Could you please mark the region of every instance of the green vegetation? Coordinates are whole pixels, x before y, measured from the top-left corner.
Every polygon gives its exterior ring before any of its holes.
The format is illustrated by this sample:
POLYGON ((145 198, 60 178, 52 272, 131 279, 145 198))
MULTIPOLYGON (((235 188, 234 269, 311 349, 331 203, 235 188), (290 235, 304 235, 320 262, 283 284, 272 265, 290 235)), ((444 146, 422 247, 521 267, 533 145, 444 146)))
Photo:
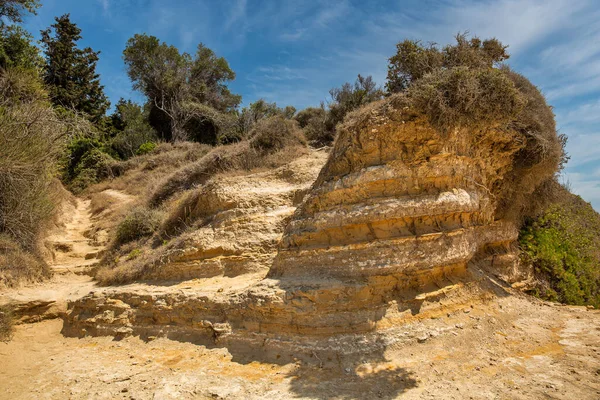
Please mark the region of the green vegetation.
POLYGON ((600 309, 600 215, 587 203, 578 196, 569 193, 566 189, 558 188, 561 197, 543 211, 539 217, 528 220, 521 231, 519 242, 522 250, 522 262, 533 267, 537 283, 531 293, 548 300, 577 305, 592 305, 600 309))
POLYGON ((116 109, 111 118, 112 129, 111 136, 112 138, 110 146, 117 154, 118 158, 125 160, 136 155, 145 154, 153 149, 151 144, 158 140, 156 133, 150 125, 148 121, 149 112, 147 107, 144 108, 128 100, 121 99, 116 105, 116 109), (145 146, 142 151, 141 146, 145 146))
POLYGON ((382 99, 385 93, 382 89, 377 87, 371 76, 364 77, 359 74, 354 84, 349 83, 345 83, 339 88, 334 88, 329 91, 330 99, 326 108, 323 102, 320 107, 310 107, 299 112, 295 117, 304 131, 305 135, 309 141, 316 145, 330 145, 335 138, 337 125, 343 121, 346 115, 352 111, 356 110, 369 103, 382 99))

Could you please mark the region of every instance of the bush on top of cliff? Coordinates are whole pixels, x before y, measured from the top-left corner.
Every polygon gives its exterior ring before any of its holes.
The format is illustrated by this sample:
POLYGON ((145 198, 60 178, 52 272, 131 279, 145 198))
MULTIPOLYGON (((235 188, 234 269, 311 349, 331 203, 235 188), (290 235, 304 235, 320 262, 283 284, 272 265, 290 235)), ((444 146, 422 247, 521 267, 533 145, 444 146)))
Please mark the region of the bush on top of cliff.
POLYGON ((578 196, 571 194, 565 188, 557 187, 554 191, 555 195, 552 204, 548 207, 536 218, 528 219, 520 234, 519 240, 522 251, 522 262, 533 267, 537 283, 530 293, 548 300, 577 305, 592 305, 600 308, 600 271, 597 267, 600 263, 600 215, 587 203, 578 196))
POLYGON ((402 93, 406 101, 415 111, 423 113, 434 127, 445 137, 458 128, 468 128, 475 132, 502 130, 513 135, 513 142, 519 149, 513 159, 513 165, 507 175, 496 183, 493 190, 497 203, 497 216, 517 219, 526 214, 535 213, 528 201, 534 191, 545 181, 553 179, 567 159, 564 150, 566 136, 557 134, 553 111, 538 88, 521 75, 501 63, 509 58, 507 47, 495 39, 481 40, 476 37, 469 39, 463 34, 456 36, 456 44, 440 48, 432 44, 427 46, 417 41, 406 40, 397 45, 397 54, 390 58, 386 88, 391 93, 402 93))

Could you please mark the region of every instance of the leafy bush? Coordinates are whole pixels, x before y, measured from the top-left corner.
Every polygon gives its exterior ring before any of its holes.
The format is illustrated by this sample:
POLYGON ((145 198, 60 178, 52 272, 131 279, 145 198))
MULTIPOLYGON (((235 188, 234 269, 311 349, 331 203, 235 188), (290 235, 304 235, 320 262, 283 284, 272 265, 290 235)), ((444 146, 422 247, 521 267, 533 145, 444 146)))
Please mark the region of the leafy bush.
POLYGON ((447 46, 441 49, 432 44, 425 46, 420 41, 406 40, 397 44, 397 53, 389 59, 388 73, 386 87, 389 93, 395 93, 405 91, 414 81, 418 80, 435 71, 457 67, 464 67, 472 69, 482 69, 491 68, 510 57, 506 51, 507 46, 502 45, 498 40, 493 38, 482 41, 476 37, 468 39, 466 34, 458 34, 456 38, 456 44, 447 46))
POLYGON ((592 207, 578 196, 569 193, 562 188, 563 198, 550 206, 538 217, 527 221, 521 232, 519 241, 522 251, 522 262, 533 267, 538 283, 531 293, 548 300, 577 305, 592 305, 600 308, 600 248, 600 215, 594 211, 592 207))
POLYGON ((67 147, 67 151, 63 165, 63 179, 74 193, 79 193, 89 186, 107 178, 111 178, 119 175, 119 168, 116 160, 108 153, 110 151, 98 138, 83 137, 72 140, 67 147))
POLYGON ((115 150, 119 158, 126 160, 138 154, 139 149, 142 145, 156 141, 157 136, 154 130, 149 124, 147 107, 143 108, 132 102, 121 99, 117 105, 116 110, 111 117, 111 124, 116 133, 110 143, 110 147, 115 150))
POLYGON ((337 125, 343 121, 347 114, 360 108, 365 105, 383 98, 384 92, 376 85, 371 76, 364 77, 359 74, 354 83, 345 83, 339 88, 332 88, 329 92, 331 99, 326 110, 324 103, 322 103, 320 108, 310 107, 299 112, 294 118, 299 124, 304 131, 306 138, 315 145, 328 145, 332 143, 335 138, 337 125))
POLYGON ((119 225, 117 228, 116 237, 116 244, 121 245, 127 243, 146 237, 152 236, 158 229, 160 225, 162 217, 160 212, 143 207, 137 207, 132 210, 119 225))
POLYGON ((157 147, 156 143, 152 142, 146 142, 139 147, 136 153, 136 155, 143 155, 148 154, 154 151, 157 147))
POLYGON ((239 129, 243 137, 247 137, 257 122, 263 119, 279 116, 286 119, 292 119, 296 113, 295 107, 291 106, 287 106, 283 108, 278 107, 276 103, 269 103, 263 99, 260 99, 243 108, 239 115, 238 120, 239 129))
POLYGON ((331 130, 327 129, 327 122, 328 114, 323 105, 320 107, 309 107, 299 112, 294 118, 299 124, 300 128, 302 128, 308 141, 319 145, 331 143, 333 140, 335 135, 331 130))

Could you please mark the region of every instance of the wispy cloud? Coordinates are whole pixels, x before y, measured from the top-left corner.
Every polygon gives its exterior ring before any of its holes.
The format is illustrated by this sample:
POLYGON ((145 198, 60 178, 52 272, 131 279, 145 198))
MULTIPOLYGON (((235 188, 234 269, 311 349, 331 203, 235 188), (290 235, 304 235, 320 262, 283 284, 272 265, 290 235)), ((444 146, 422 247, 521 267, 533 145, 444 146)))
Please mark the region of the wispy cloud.
POLYGON ((310 12, 304 14, 294 22, 292 29, 284 30, 278 37, 284 41, 295 41, 303 39, 308 39, 321 34, 326 30, 331 27, 330 25, 340 21, 345 16, 349 14, 353 8, 347 0, 342 0, 335 2, 328 2, 321 4, 310 12))
POLYGON ((110 8, 110 0, 98 0, 100 3, 103 9, 104 13, 108 13, 110 8))
POLYGON ((230 12, 226 19, 224 26, 224 30, 229 30, 234 24, 241 20, 245 18, 246 14, 247 0, 235 0, 230 12))

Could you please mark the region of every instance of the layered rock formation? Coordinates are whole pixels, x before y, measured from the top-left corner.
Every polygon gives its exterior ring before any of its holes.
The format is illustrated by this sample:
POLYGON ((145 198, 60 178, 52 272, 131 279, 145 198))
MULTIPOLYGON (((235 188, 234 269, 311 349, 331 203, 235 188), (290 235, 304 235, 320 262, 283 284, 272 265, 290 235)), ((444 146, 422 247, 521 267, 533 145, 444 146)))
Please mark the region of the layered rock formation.
POLYGON ((156 266, 143 275, 142 279, 148 281, 177 281, 221 276, 232 277, 244 274, 260 273, 264 276, 276 254, 287 220, 294 212, 297 206, 316 178, 326 159, 327 153, 320 151, 301 157, 287 165, 275 170, 240 176, 225 176, 211 181, 198 190, 183 206, 187 215, 200 222, 200 227, 180 238, 159 261, 156 266))
POLYGON ((516 256, 512 249, 518 233, 512 221, 499 219, 496 208, 502 181, 513 167, 515 155, 522 147, 509 132, 499 129, 472 130, 458 129, 445 135, 432 128, 423 116, 413 113, 401 97, 393 97, 369 106, 351 116, 339 130, 339 136, 327 162, 299 208, 293 212, 288 188, 260 193, 260 176, 243 177, 253 184, 236 186, 234 207, 228 208, 214 187, 199 206, 212 212, 212 230, 195 232, 193 245, 153 277, 159 279, 228 276, 233 280, 184 283, 175 287, 125 287, 91 295, 74 304, 66 320, 65 332, 76 335, 113 333, 154 335, 235 342, 252 340, 263 343, 269 338, 299 335, 307 337, 375 332, 396 326, 404 321, 438 315, 493 296, 481 268, 503 272, 516 270, 516 256), (267 277, 243 280, 244 273, 269 270, 267 277), (214 236, 221 222, 227 228, 219 239, 214 236), (283 217, 294 212, 283 233, 283 217), (284 193, 288 203, 282 202, 278 193, 284 193), (264 240, 274 245, 254 245, 264 240))
POLYGON ((413 114, 403 104, 401 96, 371 106, 357 114, 340 129, 336 145, 309 196, 286 229, 279 254, 270 272, 270 277, 321 276, 348 279, 397 274, 408 276, 438 269, 464 267, 484 247, 500 247, 516 240, 517 230, 510 221, 496 220, 496 203, 493 190, 513 165, 513 156, 521 148, 507 132, 492 129, 484 131, 457 130, 447 135, 442 135, 428 124, 424 117, 413 114))

